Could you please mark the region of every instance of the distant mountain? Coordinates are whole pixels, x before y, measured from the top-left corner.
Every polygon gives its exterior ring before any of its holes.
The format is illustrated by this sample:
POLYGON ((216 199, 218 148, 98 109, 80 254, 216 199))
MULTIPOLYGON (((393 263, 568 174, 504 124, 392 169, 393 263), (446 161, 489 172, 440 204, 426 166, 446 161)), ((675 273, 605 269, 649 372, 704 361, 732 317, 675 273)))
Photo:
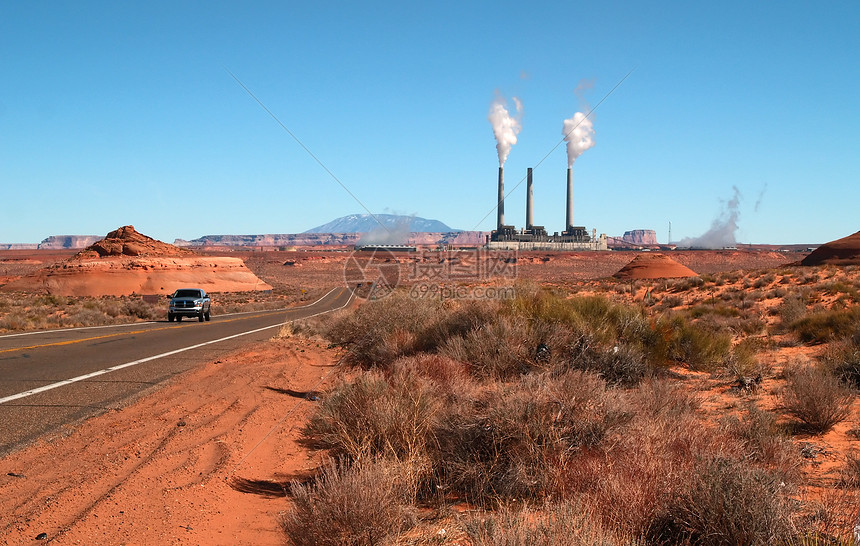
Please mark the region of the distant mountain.
POLYGON ((417 233, 431 232, 435 233, 458 232, 462 230, 451 228, 438 220, 428 219, 412 216, 385 214, 377 214, 373 216, 366 214, 355 214, 338 218, 329 222, 306 231, 303 233, 369 233, 382 229, 380 222, 384 225, 386 230, 417 233))

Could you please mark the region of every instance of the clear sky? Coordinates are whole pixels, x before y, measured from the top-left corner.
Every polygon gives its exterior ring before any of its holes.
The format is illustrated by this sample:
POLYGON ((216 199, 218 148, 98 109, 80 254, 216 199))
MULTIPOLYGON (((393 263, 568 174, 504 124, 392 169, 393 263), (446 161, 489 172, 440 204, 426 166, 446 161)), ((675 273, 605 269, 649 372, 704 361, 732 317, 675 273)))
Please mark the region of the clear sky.
MULTIPOLYGON (((593 112, 595 145, 575 161, 574 223, 612 235, 639 228, 656 230, 663 243, 671 220, 673 240, 703 234, 733 195, 733 185, 741 192, 738 241, 762 243, 817 243, 860 231, 860 2, 739 1, 709 2, 403 2, 112 2, 8 0, 0 8, 0 242, 35 242, 54 234, 103 234, 125 223, 164 241, 208 234, 297 233, 337 217, 366 211, 237 84, 230 71, 371 211, 419 215, 462 229, 493 229, 498 160, 487 112, 496 93, 523 101, 522 129, 504 167, 509 190, 561 140, 562 122, 583 107, 574 91, 584 79, 594 84, 584 97, 593 107, 632 69, 633 73, 593 112)), ((535 169, 535 222, 552 231, 564 230, 565 146, 561 145, 535 169)), ((524 182, 506 201, 507 223, 524 225, 524 182)))

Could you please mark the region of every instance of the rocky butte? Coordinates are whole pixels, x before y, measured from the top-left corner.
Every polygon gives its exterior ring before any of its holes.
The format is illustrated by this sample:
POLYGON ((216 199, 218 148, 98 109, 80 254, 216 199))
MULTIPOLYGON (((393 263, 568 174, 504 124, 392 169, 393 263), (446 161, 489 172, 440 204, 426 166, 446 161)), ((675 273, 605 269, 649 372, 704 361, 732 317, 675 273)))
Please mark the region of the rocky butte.
POLYGON ((136 231, 133 226, 123 226, 70 258, 20 278, 0 288, 5 291, 34 291, 66 296, 115 296, 137 294, 168 294, 182 287, 198 287, 210 292, 227 292, 267 290, 272 288, 251 272, 240 258, 199 256, 192 252, 154 239, 136 231))
POLYGON ((646 229, 638 229, 634 230, 626 231, 622 237, 622 241, 637 245, 657 245, 658 243, 656 233, 654 230, 646 229))

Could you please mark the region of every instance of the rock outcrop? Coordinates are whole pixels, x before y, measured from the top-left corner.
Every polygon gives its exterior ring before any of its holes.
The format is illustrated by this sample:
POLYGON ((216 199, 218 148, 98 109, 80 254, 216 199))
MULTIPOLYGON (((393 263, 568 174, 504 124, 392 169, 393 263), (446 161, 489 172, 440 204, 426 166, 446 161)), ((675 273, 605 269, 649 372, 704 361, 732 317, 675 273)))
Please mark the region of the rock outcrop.
POLYGON ((76 249, 82 249, 99 241, 103 237, 92 235, 56 235, 45 238, 42 242, 38 244, 38 249, 43 250, 76 249))
POLYGON ((198 287, 210 292, 229 292, 267 290, 273 288, 249 270, 240 258, 226 257, 208 257, 195 255, 192 251, 161 242, 139 233, 131 226, 125 226, 109 233, 105 238, 68 259, 24 276, 3 286, 3 291, 36 291, 65 296, 90 296, 144 294, 167 294, 183 287, 198 287))
POLYGON ((148 257, 171 256, 186 256, 192 253, 188 250, 162 242, 137 232, 132 225, 127 225, 108 233, 106 237, 87 247, 71 259, 87 259, 97 256, 101 257, 116 256, 148 257))
POLYGON ((638 229, 625 232, 622 238, 622 241, 636 245, 657 245, 658 243, 656 233, 654 230, 646 229, 638 229))

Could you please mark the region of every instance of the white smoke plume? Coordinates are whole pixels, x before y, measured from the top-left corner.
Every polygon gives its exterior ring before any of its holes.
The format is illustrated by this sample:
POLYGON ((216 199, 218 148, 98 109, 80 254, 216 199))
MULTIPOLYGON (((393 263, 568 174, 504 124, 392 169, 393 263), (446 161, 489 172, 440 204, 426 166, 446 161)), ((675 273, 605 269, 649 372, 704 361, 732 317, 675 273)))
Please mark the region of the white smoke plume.
POLYGON ((517 97, 513 97, 513 101, 515 105, 516 116, 511 116, 507 108, 507 101, 502 96, 497 94, 490 106, 488 118, 492 126, 493 132, 497 143, 496 147, 498 152, 499 161, 499 165, 503 166, 510 152, 513 145, 517 143, 517 135, 521 129, 521 121, 522 103, 517 97))
POLYGON ((394 218, 381 218, 383 225, 378 225, 368 232, 361 235, 357 243, 359 245, 402 245, 407 243, 411 232, 411 224, 415 214, 408 216, 397 216, 394 218))
POLYGON ((700 237, 685 238, 677 243, 677 247, 684 248, 716 249, 737 246, 735 235, 738 228, 739 212, 739 207, 741 199, 741 193, 737 187, 733 186, 733 196, 728 202, 724 203, 724 207, 719 217, 713 221, 710 229, 700 237))
POLYGON ((568 167, 571 167, 579 156, 585 151, 594 146, 594 131, 592 122, 581 112, 576 112, 572 118, 564 120, 562 133, 567 144, 568 167))
POLYGON ((767 189, 767 183, 765 183, 764 186, 760 192, 754 206, 754 212, 758 212, 759 208, 761 204, 765 193, 767 189))

